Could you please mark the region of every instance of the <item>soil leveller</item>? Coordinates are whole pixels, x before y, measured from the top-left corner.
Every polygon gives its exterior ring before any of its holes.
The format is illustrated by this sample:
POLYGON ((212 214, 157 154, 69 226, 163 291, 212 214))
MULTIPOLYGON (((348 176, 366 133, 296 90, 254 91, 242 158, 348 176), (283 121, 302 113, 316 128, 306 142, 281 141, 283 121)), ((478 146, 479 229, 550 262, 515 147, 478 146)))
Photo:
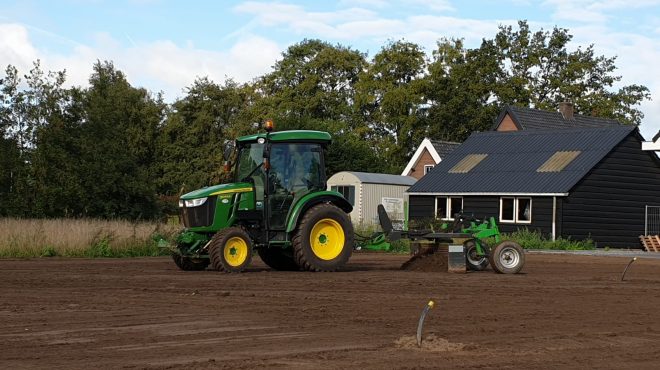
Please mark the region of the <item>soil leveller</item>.
POLYGON ((447 253, 447 262, 449 271, 471 270, 476 271, 482 271, 490 265, 496 273, 510 274, 518 273, 523 267, 525 260, 524 250, 518 243, 508 240, 502 240, 498 226, 494 218, 480 219, 462 213, 456 215, 452 224, 442 224, 442 233, 431 230, 398 230, 394 228, 390 219, 383 206, 379 204, 378 209, 379 219, 383 232, 375 234, 369 243, 362 247, 368 250, 382 250, 392 242, 405 238, 411 240, 411 259, 403 264, 404 268, 418 260, 439 253, 447 253), (494 247, 489 246, 494 243, 494 247))

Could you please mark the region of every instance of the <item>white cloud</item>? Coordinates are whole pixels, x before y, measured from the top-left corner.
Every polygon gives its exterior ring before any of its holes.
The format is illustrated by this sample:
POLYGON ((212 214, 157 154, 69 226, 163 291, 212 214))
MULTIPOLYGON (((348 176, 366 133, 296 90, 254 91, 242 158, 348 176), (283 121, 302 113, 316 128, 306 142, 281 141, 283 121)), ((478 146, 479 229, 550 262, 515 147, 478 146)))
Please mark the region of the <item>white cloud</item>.
POLYGON ((5 65, 0 66, 3 69, 9 64, 19 67, 25 68, 31 65, 31 61, 37 58, 38 52, 30 43, 27 29, 21 25, 15 24, 0 24, 0 59, 5 65))
POLYGON ((385 8, 391 3, 386 0, 342 0, 338 2, 342 6, 355 6, 369 8, 385 8))
POLYGON ((96 60, 112 60, 116 67, 126 73, 130 82, 137 86, 143 86, 153 91, 164 91, 167 99, 172 100, 178 96, 186 86, 190 86, 196 77, 207 76, 220 83, 230 76, 239 82, 246 82, 267 72, 281 54, 281 48, 273 41, 254 35, 242 35, 228 50, 214 51, 195 48, 192 43, 182 46, 167 40, 163 40, 149 43, 138 43, 126 48, 110 34, 102 33, 95 35, 93 45, 76 44, 66 53, 55 53, 36 49, 29 37, 30 30, 25 26, 18 24, 0 24, 0 59, 3 63, 15 65, 23 72, 27 72, 35 59, 42 60, 42 67, 47 70, 66 70, 68 85, 86 85, 96 60))
POLYGON ((455 9, 448 0, 404 0, 404 6, 408 3, 412 5, 422 6, 427 9, 437 12, 441 12, 454 11, 455 9))
POLYGON ((592 22, 604 22, 618 15, 612 11, 631 9, 636 9, 656 6, 660 5, 660 0, 637 0, 633 1, 625 0, 544 0, 543 5, 548 6, 555 9, 552 17, 558 20, 562 20, 591 23, 592 22))

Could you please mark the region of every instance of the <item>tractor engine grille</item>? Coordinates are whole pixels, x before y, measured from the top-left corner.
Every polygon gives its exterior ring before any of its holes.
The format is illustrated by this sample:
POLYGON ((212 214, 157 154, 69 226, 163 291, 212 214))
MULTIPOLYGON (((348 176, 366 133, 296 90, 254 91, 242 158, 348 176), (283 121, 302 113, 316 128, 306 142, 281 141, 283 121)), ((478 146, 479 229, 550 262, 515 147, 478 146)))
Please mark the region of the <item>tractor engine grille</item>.
POLYGON ((180 219, 184 226, 188 228, 193 227, 204 227, 209 226, 213 223, 216 205, 217 196, 210 196, 204 204, 196 207, 180 207, 180 219))

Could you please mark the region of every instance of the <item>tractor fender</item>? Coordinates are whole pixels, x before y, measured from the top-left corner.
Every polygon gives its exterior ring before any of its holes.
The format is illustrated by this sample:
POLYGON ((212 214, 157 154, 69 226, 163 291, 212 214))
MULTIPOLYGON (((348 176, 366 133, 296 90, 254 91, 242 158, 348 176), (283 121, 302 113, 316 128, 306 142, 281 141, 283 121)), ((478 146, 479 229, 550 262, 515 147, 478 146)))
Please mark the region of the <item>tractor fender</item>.
POLYGON ((334 191, 321 191, 305 195, 299 200, 295 204, 289 214, 287 225, 286 232, 291 232, 296 229, 300 216, 304 214, 307 210, 315 205, 322 203, 330 203, 338 207, 348 214, 353 210, 353 206, 339 193, 334 191))

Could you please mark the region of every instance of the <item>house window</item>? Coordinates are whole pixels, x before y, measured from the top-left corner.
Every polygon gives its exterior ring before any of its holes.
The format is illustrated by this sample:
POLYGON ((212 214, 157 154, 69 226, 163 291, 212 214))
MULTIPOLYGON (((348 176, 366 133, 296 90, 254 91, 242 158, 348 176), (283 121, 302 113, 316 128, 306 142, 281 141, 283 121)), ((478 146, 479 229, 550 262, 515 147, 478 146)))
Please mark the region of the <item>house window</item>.
POLYGON ((331 190, 334 191, 341 193, 346 200, 353 206, 355 205, 355 186, 331 186, 331 190))
POLYGON ((532 209, 532 199, 524 197, 502 197, 500 200, 500 222, 509 223, 531 223, 532 209))
POLYGON ((434 165, 425 165, 424 168, 424 175, 428 174, 434 167, 434 165))
POLYGON ((461 212, 463 208, 463 197, 436 197, 436 218, 440 219, 449 220, 454 220, 454 215, 461 212))

